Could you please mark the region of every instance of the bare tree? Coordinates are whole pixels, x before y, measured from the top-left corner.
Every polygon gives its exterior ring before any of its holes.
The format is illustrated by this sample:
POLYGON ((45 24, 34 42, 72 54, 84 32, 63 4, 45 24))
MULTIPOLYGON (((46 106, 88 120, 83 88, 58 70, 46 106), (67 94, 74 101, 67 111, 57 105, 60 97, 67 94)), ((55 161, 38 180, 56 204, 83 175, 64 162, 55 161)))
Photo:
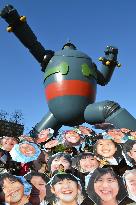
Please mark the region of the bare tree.
POLYGON ((22 124, 22 120, 24 119, 23 116, 22 112, 20 110, 16 110, 12 113, 11 113, 9 121, 12 122, 13 122, 17 124, 22 124))
POLYGON ((9 115, 6 111, 1 109, 0 112, 0 120, 7 120, 8 115, 9 115))
POLYGON ((11 114, 9 119, 7 118, 9 115, 6 111, 2 110, 0 112, 0 136, 5 136, 3 135, 10 136, 18 136, 22 134, 23 134, 24 128, 24 124, 22 122, 23 118, 24 120, 22 112, 20 110, 16 110, 12 113, 11 114))

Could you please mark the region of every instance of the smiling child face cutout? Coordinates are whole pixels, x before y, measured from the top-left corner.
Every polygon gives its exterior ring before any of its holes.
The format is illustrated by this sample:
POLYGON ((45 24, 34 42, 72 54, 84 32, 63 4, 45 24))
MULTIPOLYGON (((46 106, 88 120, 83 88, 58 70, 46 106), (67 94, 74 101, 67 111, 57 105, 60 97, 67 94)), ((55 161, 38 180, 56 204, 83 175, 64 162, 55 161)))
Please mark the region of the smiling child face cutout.
POLYGON ((105 139, 100 139, 100 141, 99 139, 97 143, 96 150, 97 154, 106 158, 112 158, 115 153, 117 150, 116 146, 115 146, 114 142, 111 141, 113 140, 105 139))
POLYGON ((119 187, 117 179, 113 177, 110 173, 107 173, 102 176, 94 183, 94 187, 95 193, 99 196, 101 200, 105 202, 109 202, 116 201, 116 197, 119 191, 119 187))
POLYGON ((36 152, 35 148, 30 144, 24 143, 20 145, 19 148, 21 153, 28 157, 32 157, 36 152))
POLYGON ((7 178, 5 179, 4 180, 3 187, 3 191, 5 195, 5 202, 10 203, 8 204, 12 204, 16 203, 15 204, 21 200, 23 198, 24 194, 24 186, 18 181, 12 181, 7 178))
POLYGON ((77 204, 77 197, 79 193, 81 193, 79 186, 76 182, 69 179, 63 179, 63 180, 58 182, 54 185, 53 186, 51 190, 59 200, 65 203, 70 203, 68 204, 75 202, 75 205, 77 204))

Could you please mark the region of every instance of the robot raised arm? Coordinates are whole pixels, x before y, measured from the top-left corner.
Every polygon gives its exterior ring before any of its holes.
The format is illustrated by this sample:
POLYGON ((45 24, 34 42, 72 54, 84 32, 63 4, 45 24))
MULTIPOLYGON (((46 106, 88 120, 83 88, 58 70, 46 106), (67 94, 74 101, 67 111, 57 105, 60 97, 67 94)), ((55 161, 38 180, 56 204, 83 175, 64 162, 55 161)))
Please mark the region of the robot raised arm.
POLYGON ((43 73, 48 63, 54 54, 54 52, 50 50, 45 50, 45 49, 41 44, 41 43, 37 41, 37 38, 29 26, 26 21, 26 17, 24 16, 20 16, 15 8, 11 5, 7 5, 1 12, 0 15, 9 25, 7 28, 8 33, 9 32, 13 32, 18 39, 22 42, 24 46, 28 48, 31 53, 41 65, 42 67, 42 69, 43 73))
POLYGON ((102 67, 101 71, 97 70, 97 82, 98 84, 103 86, 107 84, 110 80, 114 71, 114 70, 116 66, 119 67, 122 65, 118 63, 117 59, 118 49, 112 46, 107 46, 105 51, 103 52, 105 52, 105 56, 104 57, 100 57, 99 60, 100 61, 102 62, 102 67))

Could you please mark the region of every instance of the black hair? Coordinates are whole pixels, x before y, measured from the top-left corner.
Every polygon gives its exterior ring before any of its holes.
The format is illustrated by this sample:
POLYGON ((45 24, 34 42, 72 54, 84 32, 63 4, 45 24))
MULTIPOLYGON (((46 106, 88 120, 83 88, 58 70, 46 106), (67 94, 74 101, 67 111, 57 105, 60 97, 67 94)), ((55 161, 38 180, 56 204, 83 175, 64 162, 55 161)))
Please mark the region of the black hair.
MULTIPOLYGON (((69 180, 71 180, 76 183, 78 189, 80 186, 81 190, 81 195, 80 193, 79 198, 80 196, 83 202, 85 195, 85 192, 82 182, 77 178, 73 175, 69 173, 65 173, 65 172, 63 173, 58 173, 53 176, 47 185, 47 198, 46 196, 47 201, 51 202, 51 205, 54 201, 56 205, 58 199, 56 197, 54 193, 52 193, 51 188, 51 187, 54 188, 53 186, 57 183, 66 179, 69 180)), ((82 202, 79 202, 79 204, 82 203, 82 202)))
POLYGON ((71 154, 73 156, 77 155, 77 149, 74 147, 67 146, 64 151, 64 153, 71 154))
POLYGON ((95 156, 94 153, 90 152, 84 152, 78 156, 78 160, 80 160, 87 157, 87 156, 91 156, 94 157, 95 156))
POLYGON ((10 181, 22 183, 21 184, 24 186, 23 182, 18 178, 17 177, 13 175, 8 173, 3 173, 5 174, 1 174, 0 177, 0 191, 2 191, 4 183, 4 180, 7 179, 10 181))
POLYGON ((100 178, 102 176, 106 174, 110 173, 112 177, 116 179, 118 183, 119 189, 118 193, 116 197, 116 199, 119 203, 120 202, 127 196, 127 192, 125 188, 125 186, 122 179, 117 175, 115 173, 111 167, 107 167, 109 168, 97 168, 93 173, 90 178, 87 189, 87 192, 89 196, 97 205, 101 205, 101 199, 97 194, 94 189, 94 183, 96 183, 100 178))
MULTIPOLYGON (((123 158, 122 153, 122 149, 120 145, 112 140, 113 139, 108 139, 113 142, 113 143, 117 149, 118 150, 114 153, 113 157, 118 161, 116 162, 120 162, 120 159, 123 158)), ((93 148, 94 155, 98 157, 98 158, 104 160, 102 159, 106 159, 105 158, 97 153, 97 146, 99 141, 98 139, 93 148)), ((102 140, 106 140, 104 139, 99 139, 102 140)))
POLYGON ((46 184, 49 182, 49 177, 46 175, 45 174, 33 171, 32 171, 28 173, 23 177, 31 184, 31 181, 34 176, 40 177, 44 180, 46 184))
POLYGON ((64 157, 69 163, 71 168, 72 164, 72 161, 71 156, 72 155, 64 153, 60 152, 61 153, 58 153, 52 156, 48 159, 48 163, 47 161, 49 171, 51 171, 51 166, 52 162, 55 158, 58 159, 62 157, 64 157))
POLYGON ((18 137, 12 136, 3 136, 0 138, 0 142, 1 146, 3 142, 2 143, 3 139, 7 138, 11 138, 19 143, 20 141, 18 137))
POLYGON ((63 181, 65 179, 71 180, 77 183, 78 186, 78 179, 73 175, 69 173, 62 173, 54 175, 54 177, 52 177, 50 184, 53 186, 54 185, 58 182, 63 181))
POLYGON ((76 157, 75 165, 74 165, 76 168, 77 169, 80 171, 81 171, 80 162, 81 159, 85 159, 86 157, 91 156, 93 159, 95 157, 94 153, 90 152, 85 152, 80 154, 78 154, 80 155, 76 157))
POLYGON ((123 146, 123 151, 125 155, 126 159, 127 160, 134 166, 135 164, 136 166, 136 164, 135 160, 131 158, 128 154, 128 151, 129 153, 132 149, 134 144, 136 144, 136 140, 132 140, 131 139, 127 140, 122 146, 123 146))

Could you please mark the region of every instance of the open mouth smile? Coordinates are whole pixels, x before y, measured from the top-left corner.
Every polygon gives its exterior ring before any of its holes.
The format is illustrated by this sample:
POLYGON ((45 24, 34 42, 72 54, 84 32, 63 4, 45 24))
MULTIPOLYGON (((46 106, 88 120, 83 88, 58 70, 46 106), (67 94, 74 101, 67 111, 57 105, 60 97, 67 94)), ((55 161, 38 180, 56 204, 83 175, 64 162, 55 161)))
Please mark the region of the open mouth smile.
POLYGON ((70 190, 65 190, 67 191, 62 191, 63 194, 70 194, 74 191, 70 190))
POLYGON ((111 194, 111 191, 109 190, 100 190, 101 193, 105 195, 107 195, 111 194))

